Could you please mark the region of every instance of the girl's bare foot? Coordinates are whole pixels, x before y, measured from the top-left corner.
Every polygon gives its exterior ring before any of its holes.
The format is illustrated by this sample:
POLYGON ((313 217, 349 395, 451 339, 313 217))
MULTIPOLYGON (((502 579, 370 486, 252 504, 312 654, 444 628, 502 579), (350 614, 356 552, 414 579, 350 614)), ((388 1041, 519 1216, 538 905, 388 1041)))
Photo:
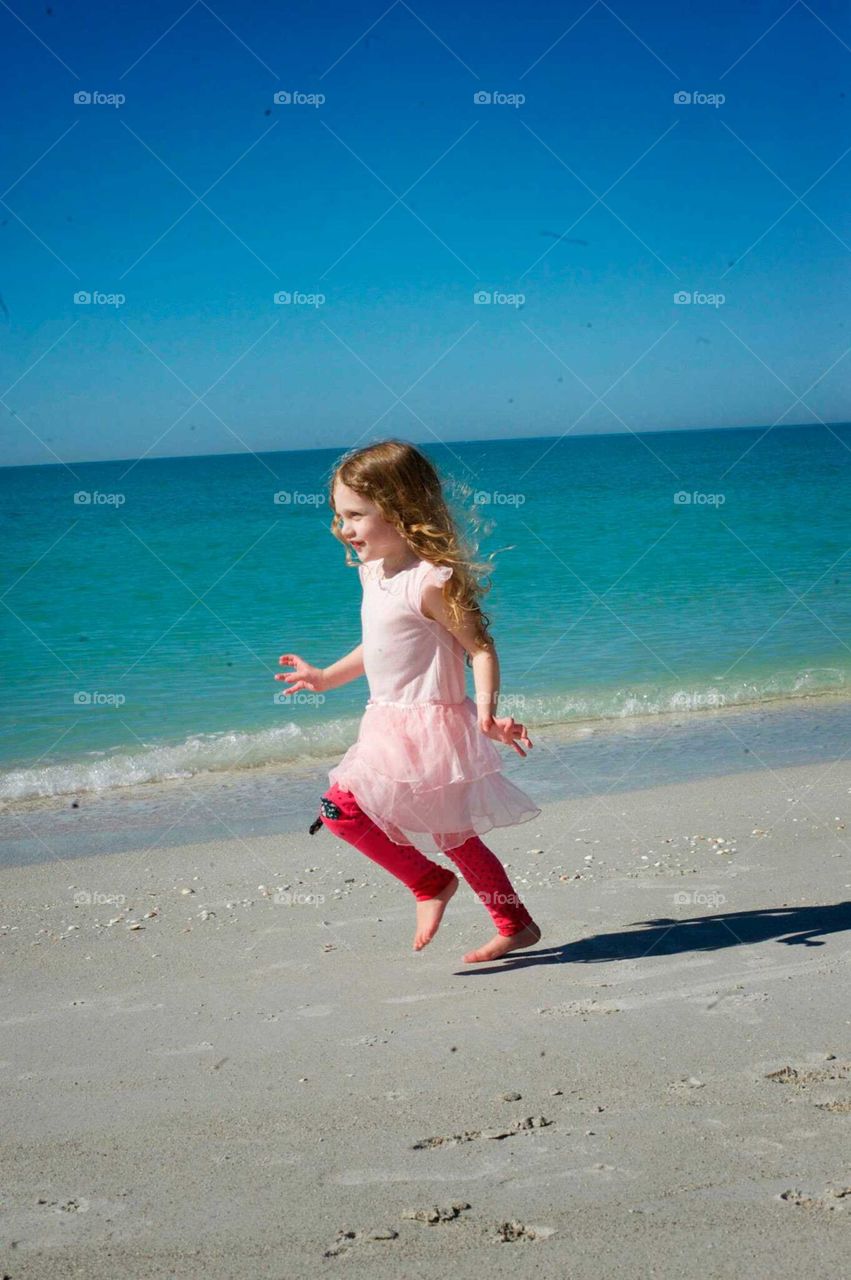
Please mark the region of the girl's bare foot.
POLYGON ((452 879, 438 895, 430 899, 416 902, 416 931, 412 949, 419 950, 428 944, 438 930, 446 905, 458 888, 458 879, 454 874, 452 879))
POLYGON ((497 934, 494 939, 483 947, 468 953, 462 958, 464 963, 476 963, 490 961, 500 958, 515 949, 522 949, 536 944, 541 939, 541 930, 534 922, 520 932, 510 936, 497 934))

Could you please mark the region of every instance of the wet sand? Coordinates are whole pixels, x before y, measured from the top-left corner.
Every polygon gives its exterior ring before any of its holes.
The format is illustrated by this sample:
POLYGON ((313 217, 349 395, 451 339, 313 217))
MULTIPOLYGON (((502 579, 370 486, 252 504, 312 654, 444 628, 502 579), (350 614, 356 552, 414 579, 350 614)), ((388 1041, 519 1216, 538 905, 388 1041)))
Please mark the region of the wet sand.
POLYGON ((0 936, 4 973, 0 1026, 3 1138, 2 1262, 10 1279, 311 1276, 480 1277, 483 1273, 586 1278, 840 1275, 851 1241, 849 977, 851 973, 851 768, 843 760, 548 803, 540 819, 488 836, 544 933, 539 946, 487 966, 464 966, 460 956, 494 932, 483 907, 462 883, 432 944, 413 953, 414 902, 400 885, 329 833, 274 835, 37 864, 0 870, 0 936))

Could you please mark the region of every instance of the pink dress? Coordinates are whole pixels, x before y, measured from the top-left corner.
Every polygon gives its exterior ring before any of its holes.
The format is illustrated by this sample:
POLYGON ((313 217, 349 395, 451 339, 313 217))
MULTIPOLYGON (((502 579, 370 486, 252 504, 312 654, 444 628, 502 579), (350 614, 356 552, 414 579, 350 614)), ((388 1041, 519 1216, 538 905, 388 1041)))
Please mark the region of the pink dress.
POLYGON ((500 749, 478 727, 476 704, 465 689, 465 647, 439 623, 421 612, 421 595, 426 584, 446 582, 453 569, 423 561, 385 578, 381 558, 360 564, 364 666, 370 692, 357 739, 329 775, 329 781, 352 793, 363 811, 391 840, 429 853, 455 848, 472 836, 530 820, 542 812, 528 796, 502 775, 500 749))

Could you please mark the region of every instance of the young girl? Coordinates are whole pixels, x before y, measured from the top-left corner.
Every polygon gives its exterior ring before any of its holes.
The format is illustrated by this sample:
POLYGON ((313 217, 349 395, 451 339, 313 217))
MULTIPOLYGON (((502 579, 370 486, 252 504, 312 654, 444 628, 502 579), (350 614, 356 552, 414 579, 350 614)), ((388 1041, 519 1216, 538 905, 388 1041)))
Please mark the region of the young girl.
POLYGON ((329 483, 333 533, 347 548, 346 563, 357 567, 362 585, 363 644, 325 670, 315 668, 293 653, 279 659, 294 670, 274 677, 291 683, 286 693, 327 691, 366 674, 370 694, 356 741, 329 775, 331 788, 323 797, 311 834, 323 824, 401 880, 416 897, 416 951, 430 942, 459 883, 452 870, 429 859, 422 850, 442 852, 456 865, 491 914, 498 931, 492 941, 462 957, 468 963, 490 961, 539 942, 542 933, 514 891, 502 864, 479 837, 490 829, 525 822, 542 812, 524 792, 503 776, 495 742, 510 746, 524 757, 532 744, 523 725, 508 717, 496 718, 500 665, 476 597, 483 591, 472 571, 432 463, 411 444, 389 440, 344 454, 329 483), (473 667, 476 702, 465 692, 465 660, 473 667), (360 561, 349 560, 349 546, 360 561))

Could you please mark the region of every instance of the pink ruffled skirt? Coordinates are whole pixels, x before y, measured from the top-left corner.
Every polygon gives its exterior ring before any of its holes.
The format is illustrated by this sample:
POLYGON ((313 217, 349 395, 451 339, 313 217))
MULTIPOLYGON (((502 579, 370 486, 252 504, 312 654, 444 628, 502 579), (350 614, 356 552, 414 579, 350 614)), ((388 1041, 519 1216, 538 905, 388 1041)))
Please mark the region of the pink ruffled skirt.
POLYGON ((329 775, 329 782, 353 793, 363 812, 394 841, 430 853, 455 848, 474 835, 480 836, 494 828, 521 824, 539 815, 542 810, 501 772, 502 759, 497 745, 479 730, 475 703, 468 697, 461 703, 436 702, 408 704, 368 703, 360 725, 358 738, 329 775))

